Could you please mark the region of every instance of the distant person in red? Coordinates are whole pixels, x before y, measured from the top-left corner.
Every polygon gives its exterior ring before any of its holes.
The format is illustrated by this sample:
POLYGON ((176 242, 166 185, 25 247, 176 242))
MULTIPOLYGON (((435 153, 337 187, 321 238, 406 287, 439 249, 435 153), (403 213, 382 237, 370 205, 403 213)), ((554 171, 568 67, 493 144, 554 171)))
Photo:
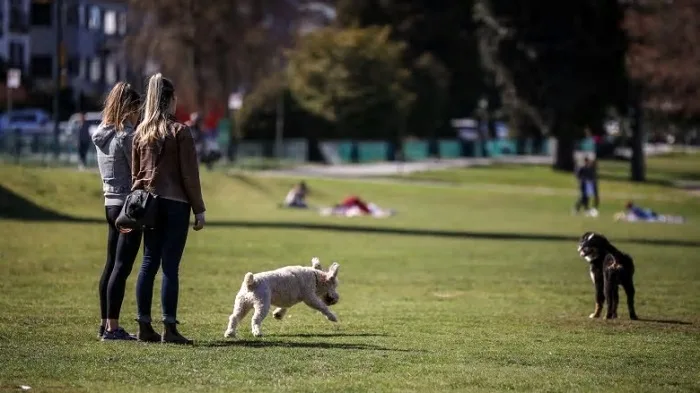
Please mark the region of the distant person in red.
POLYGON ((340 207, 345 209, 349 209, 353 207, 357 207, 362 213, 366 214, 370 214, 371 212, 367 204, 358 197, 356 196, 349 196, 344 199, 339 206, 340 207))

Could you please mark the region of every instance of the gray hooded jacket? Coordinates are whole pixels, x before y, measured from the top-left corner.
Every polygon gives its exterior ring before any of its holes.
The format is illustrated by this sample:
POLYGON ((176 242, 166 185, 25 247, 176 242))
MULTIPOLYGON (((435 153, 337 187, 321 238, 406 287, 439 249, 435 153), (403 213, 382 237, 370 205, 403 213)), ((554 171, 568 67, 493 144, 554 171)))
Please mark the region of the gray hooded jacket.
POLYGON ((125 122, 123 132, 118 132, 114 126, 110 125, 105 126, 101 124, 93 134, 92 140, 97 149, 97 157, 98 165, 103 184, 103 188, 106 206, 118 206, 123 205, 125 198, 131 191, 132 142, 134 133, 134 127, 130 124, 125 122))

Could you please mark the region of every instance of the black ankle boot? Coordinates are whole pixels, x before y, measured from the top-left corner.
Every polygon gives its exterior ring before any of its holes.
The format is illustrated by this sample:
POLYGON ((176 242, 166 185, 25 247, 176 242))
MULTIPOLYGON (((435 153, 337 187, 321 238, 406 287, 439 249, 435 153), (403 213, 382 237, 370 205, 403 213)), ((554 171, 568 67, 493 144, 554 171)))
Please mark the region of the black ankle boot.
POLYGON ((161 335, 155 332, 151 324, 152 323, 148 323, 137 321, 139 325, 139 328, 137 333, 137 337, 138 341, 147 342, 161 342, 161 335))
POLYGON ((177 344, 192 345, 193 341, 182 336, 178 331, 176 327, 177 323, 164 322, 164 331, 162 335, 162 343, 172 343, 177 344))

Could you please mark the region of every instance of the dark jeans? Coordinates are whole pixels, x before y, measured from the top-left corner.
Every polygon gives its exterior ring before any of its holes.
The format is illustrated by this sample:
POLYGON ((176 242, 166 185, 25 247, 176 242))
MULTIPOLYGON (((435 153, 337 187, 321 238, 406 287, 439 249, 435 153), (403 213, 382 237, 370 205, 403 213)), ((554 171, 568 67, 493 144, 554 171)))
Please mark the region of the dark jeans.
POLYGON ((89 149, 92 144, 90 141, 80 141, 78 145, 78 153, 80 162, 83 166, 87 166, 87 156, 89 149))
POLYGON ((142 232, 136 230, 126 234, 120 233, 114 223, 121 210, 122 206, 106 206, 105 210, 108 227, 107 254, 106 263, 99 284, 99 294, 102 319, 118 319, 124 297, 126 281, 130 274, 141 243, 142 232))
POLYGON ((143 263, 140 270, 136 288, 137 296, 138 320, 150 324, 154 282, 160 266, 162 265, 163 273, 161 292, 161 303, 164 322, 176 322, 179 287, 179 267, 188 234, 191 206, 187 203, 160 198, 155 228, 144 230, 144 250, 143 263))
MULTIPOLYGON (((579 198, 576 203, 575 208, 577 212, 582 208, 587 210, 589 207, 589 196, 586 187, 586 183, 580 180, 579 185, 579 190, 580 194, 579 198)), ((597 209, 599 205, 598 183, 595 180, 593 183, 593 207, 597 209)))

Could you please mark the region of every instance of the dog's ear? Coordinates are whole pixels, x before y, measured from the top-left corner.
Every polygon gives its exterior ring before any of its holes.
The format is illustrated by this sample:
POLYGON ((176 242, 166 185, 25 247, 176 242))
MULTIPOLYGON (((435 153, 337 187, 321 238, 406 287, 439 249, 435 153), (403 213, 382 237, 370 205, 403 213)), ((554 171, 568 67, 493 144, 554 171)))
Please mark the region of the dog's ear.
POLYGON ((327 275, 329 279, 333 279, 337 277, 338 272, 339 268, 339 264, 336 262, 334 262, 330 267, 327 275))
POLYGON ((317 257, 313 257, 311 261, 313 269, 322 270, 322 265, 321 267, 320 259, 317 257))

